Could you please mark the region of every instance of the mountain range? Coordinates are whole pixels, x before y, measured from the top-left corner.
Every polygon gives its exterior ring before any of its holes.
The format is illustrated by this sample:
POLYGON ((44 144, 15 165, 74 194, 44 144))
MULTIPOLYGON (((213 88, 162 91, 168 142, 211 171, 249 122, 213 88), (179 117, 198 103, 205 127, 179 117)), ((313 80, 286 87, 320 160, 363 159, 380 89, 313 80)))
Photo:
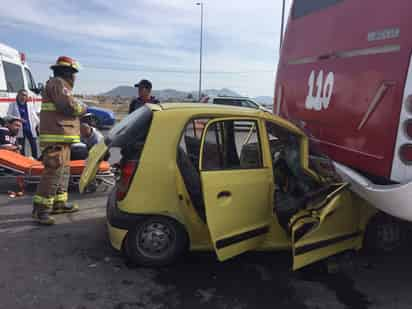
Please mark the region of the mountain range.
MULTIPOLYGON (((193 91, 189 92, 172 89, 164 89, 162 90, 153 90, 152 94, 161 101, 178 100, 185 100, 198 97, 198 91, 193 91)), ((101 94, 102 96, 117 97, 133 97, 137 95, 137 90, 135 87, 127 86, 119 86, 105 93, 101 94)), ((205 89, 202 93, 212 97, 219 96, 233 96, 238 97, 241 95, 236 92, 232 90, 225 88, 219 89, 205 89)), ((273 102, 273 98, 268 96, 260 96, 255 98, 256 101, 264 105, 271 105, 273 102)))

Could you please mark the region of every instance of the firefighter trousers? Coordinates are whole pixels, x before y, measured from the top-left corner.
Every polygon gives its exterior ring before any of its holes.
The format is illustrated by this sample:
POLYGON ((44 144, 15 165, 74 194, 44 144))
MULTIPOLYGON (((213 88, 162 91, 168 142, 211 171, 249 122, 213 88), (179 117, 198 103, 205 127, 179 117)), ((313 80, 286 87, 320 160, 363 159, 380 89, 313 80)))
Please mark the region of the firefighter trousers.
POLYGON ((44 149, 42 153, 44 169, 40 181, 38 185, 36 194, 33 198, 33 204, 39 211, 50 212, 56 203, 66 203, 68 198, 68 189, 70 174, 70 144, 59 144, 55 144, 47 145, 44 149))

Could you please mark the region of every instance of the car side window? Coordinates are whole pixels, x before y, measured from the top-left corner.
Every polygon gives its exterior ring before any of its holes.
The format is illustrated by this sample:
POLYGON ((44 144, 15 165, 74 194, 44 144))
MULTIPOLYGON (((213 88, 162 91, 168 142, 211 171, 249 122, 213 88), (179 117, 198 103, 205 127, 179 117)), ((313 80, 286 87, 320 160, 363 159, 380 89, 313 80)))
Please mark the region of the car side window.
POLYGON ((209 120, 208 118, 201 118, 199 119, 193 119, 189 121, 184 130, 179 144, 179 151, 188 157, 195 168, 197 169, 199 165, 201 140, 204 129, 206 125, 209 120))
POLYGON ((258 131, 258 123, 253 120, 225 120, 214 123, 208 127, 205 137, 203 147, 202 166, 202 170, 222 170, 245 169, 256 169, 263 168, 261 146, 258 131))
POLYGON ((248 100, 243 100, 241 106, 251 108, 257 108, 257 105, 252 102, 248 100))

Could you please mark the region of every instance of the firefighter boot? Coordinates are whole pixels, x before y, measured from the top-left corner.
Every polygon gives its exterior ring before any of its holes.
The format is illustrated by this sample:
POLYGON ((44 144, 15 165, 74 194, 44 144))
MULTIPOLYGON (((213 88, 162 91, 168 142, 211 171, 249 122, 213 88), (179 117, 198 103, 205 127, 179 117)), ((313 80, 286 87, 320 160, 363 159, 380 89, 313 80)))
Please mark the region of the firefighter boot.
POLYGON ((33 207, 32 215, 35 220, 41 225, 53 225, 55 224, 55 220, 49 213, 49 208, 46 207, 42 205, 36 204, 34 204, 33 207))
POLYGON ((73 213, 79 211, 79 206, 75 203, 59 202, 55 202, 51 213, 54 214, 73 213))

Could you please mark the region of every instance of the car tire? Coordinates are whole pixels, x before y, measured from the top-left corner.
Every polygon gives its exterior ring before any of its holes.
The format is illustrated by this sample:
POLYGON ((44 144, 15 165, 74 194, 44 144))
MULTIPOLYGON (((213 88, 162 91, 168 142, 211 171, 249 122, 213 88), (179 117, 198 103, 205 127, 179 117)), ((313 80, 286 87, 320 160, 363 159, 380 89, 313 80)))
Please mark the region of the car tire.
POLYGON ((163 216, 153 216, 140 221, 136 227, 129 230, 126 240, 125 247, 125 254, 133 263, 144 266, 155 267, 170 265, 183 255, 188 249, 189 240, 186 230, 180 223, 173 219, 163 216))
POLYGON ((364 248, 368 254, 384 254, 392 252, 399 250, 404 242, 406 236, 404 228, 401 221, 395 218, 385 214, 380 213, 373 217, 367 226, 364 239, 364 248))

